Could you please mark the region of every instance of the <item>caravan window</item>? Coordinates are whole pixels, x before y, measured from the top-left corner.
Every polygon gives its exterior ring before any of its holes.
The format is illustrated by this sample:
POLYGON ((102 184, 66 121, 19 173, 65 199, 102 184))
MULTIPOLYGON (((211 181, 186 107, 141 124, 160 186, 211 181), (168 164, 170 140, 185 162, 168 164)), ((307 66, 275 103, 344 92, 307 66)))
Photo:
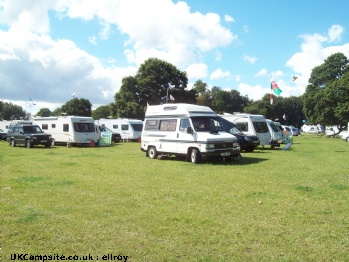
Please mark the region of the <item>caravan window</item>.
POLYGON ((69 132, 69 124, 63 124, 63 132, 69 132))
POLYGON ((42 124, 42 130, 48 130, 48 124, 42 124))
POLYGON ((141 124, 134 124, 136 123, 132 124, 131 125, 134 131, 138 131, 141 132, 143 128, 143 125, 141 124))
POLYGON ((118 129, 118 125, 113 125, 113 129, 118 129))
POLYGON ((269 131, 268 127, 266 122, 253 122, 253 126, 254 126, 256 132, 259 133, 268 133, 269 131))
POLYGON ((95 127, 93 123, 74 123, 74 131, 77 132, 95 132, 95 127))
POLYGON ((176 130, 177 120, 175 119, 171 119, 169 120, 161 120, 160 123, 160 130, 163 131, 174 131, 176 130))
POLYGON ((129 130, 129 125, 121 125, 121 130, 125 130, 123 131, 128 130, 129 130))

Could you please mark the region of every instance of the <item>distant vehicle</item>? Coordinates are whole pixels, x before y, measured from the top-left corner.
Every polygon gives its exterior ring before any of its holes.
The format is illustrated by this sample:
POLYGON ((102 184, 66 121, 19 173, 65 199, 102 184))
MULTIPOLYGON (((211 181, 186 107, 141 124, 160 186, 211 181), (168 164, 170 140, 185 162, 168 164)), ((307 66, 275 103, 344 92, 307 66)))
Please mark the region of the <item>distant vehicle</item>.
POLYGON ((271 136, 271 140, 270 145, 271 145, 271 149, 273 149, 276 147, 280 147, 280 143, 282 142, 282 132, 279 126, 280 125, 275 124, 275 122, 269 119, 266 119, 271 136))
POLYGON ((113 132, 118 133, 120 134, 122 139, 125 140, 134 141, 138 141, 141 137, 143 127, 143 123, 141 120, 133 119, 101 119, 95 121, 97 125, 104 126, 108 128, 113 132))
POLYGON ((238 144, 239 142, 241 151, 249 152, 253 152, 255 148, 259 146, 260 144, 259 138, 257 136, 249 135, 244 134, 241 130, 238 129, 237 125, 219 116, 219 118, 222 124, 225 131, 232 134, 238 139, 238 144))
POLYGON ((98 124, 98 127, 101 133, 102 132, 106 132, 111 134, 111 141, 115 143, 119 143, 121 140, 121 135, 118 133, 114 132, 107 127, 105 126, 99 126, 98 124))
POLYGON ((3 140, 7 141, 6 140, 7 132, 3 131, 5 130, 0 129, 0 141, 3 140))
POLYGON ((349 142, 349 132, 348 131, 344 131, 340 134, 342 134, 341 137, 341 139, 346 140, 344 141, 349 142))
POLYGON ((231 122, 236 124, 239 130, 241 130, 244 134, 249 135, 254 135, 258 137, 260 141, 260 145, 265 146, 272 146, 271 143, 271 135, 265 117, 262 115, 257 115, 242 113, 239 113, 235 114, 228 114, 218 115, 221 117, 231 122))
POLYGON ((51 146, 52 142, 52 136, 49 134, 44 133, 40 128, 39 126, 35 125, 27 124, 23 124, 25 125, 14 125, 9 128, 6 139, 10 146, 24 145, 28 148, 32 148, 36 145, 43 145, 48 148, 51 146))
POLYGON ((292 129, 293 136, 299 136, 300 134, 299 129, 292 126, 289 127, 292 129))
POLYGON ((287 144, 288 143, 292 143, 293 141, 293 132, 291 127, 290 126, 282 125, 283 131, 282 129, 283 136, 282 141, 283 139, 283 143, 287 144))
POLYGON ((96 144, 99 138, 94 119, 92 117, 70 116, 58 116, 56 117, 34 117, 32 122, 38 125, 44 130, 52 134, 52 145, 57 144, 66 144, 68 147, 68 144, 75 145, 89 145, 93 140, 96 144))
POLYGON ((216 113, 210 107, 187 104, 164 104, 162 105, 148 106, 146 111, 141 141, 141 151, 146 152, 146 156, 152 159, 156 159, 160 155, 169 155, 182 156, 193 163, 199 163, 203 159, 208 159, 217 158, 224 159, 228 158, 232 159, 240 156, 240 147, 237 138, 223 129, 216 113))

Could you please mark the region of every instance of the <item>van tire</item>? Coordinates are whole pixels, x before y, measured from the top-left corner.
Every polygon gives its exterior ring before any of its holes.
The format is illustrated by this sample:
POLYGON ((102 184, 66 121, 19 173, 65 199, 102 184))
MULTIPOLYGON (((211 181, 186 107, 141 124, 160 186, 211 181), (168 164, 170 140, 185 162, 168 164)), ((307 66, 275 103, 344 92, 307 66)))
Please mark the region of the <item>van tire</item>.
POLYGON ((190 158, 191 162, 196 164, 200 162, 201 161, 201 157, 200 153, 198 149, 192 149, 190 154, 190 158))
POLYGON ((149 158, 152 159, 156 159, 158 154, 156 148, 154 146, 150 146, 149 148, 148 146, 148 150, 147 153, 149 158))

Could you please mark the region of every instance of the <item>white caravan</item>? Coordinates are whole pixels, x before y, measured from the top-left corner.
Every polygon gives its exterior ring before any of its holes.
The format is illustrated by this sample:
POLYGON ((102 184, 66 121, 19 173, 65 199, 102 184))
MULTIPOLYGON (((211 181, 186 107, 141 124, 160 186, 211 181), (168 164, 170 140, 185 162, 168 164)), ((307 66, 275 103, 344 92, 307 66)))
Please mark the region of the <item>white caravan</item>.
POLYGON ((248 135, 257 135, 260 141, 260 145, 263 146, 269 145, 272 146, 271 141, 271 135, 265 117, 262 115, 255 115, 244 113, 238 113, 236 114, 228 114, 220 115, 220 116, 229 121, 236 124, 240 130, 244 133, 248 135))
POLYGON ((53 140, 52 144, 58 144, 60 143, 76 145, 90 144, 91 141, 98 142, 99 136, 95 126, 95 122, 92 117, 70 116, 60 116, 56 117, 32 117, 33 123, 39 125, 43 131, 48 133, 52 135, 53 140))
POLYGON ((146 152, 146 156, 152 159, 156 158, 159 154, 184 156, 193 163, 199 163, 201 159, 216 158, 234 158, 240 156, 240 147, 236 137, 231 134, 226 132, 222 126, 216 113, 210 107, 187 104, 164 104, 162 105, 148 106, 146 111, 142 135, 141 146, 141 151, 146 152))
POLYGON ((114 132, 120 134, 123 140, 138 141, 141 137, 143 127, 143 123, 141 120, 131 119, 99 119, 101 120, 96 120, 96 124, 107 127, 108 128, 114 132))
POLYGON ((282 132, 279 126, 273 121, 269 119, 266 119, 268 125, 269 131, 271 135, 271 148, 278 147, 280 147, 280 143, 282 143, 282 132))
POLYGON ((28 120, 1 120, 0 123, 0 129, 4 130, 6 132, 8 131, 8 127, 10 126, 22 124, 32 124, 32 121, 28 120))

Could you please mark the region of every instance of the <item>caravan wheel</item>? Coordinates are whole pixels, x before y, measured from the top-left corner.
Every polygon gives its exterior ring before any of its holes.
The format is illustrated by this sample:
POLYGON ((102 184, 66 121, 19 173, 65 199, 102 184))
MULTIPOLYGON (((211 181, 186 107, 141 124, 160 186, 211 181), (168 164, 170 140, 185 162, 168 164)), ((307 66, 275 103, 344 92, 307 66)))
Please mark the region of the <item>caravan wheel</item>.
POLYGON ((148 156, 150 159, 154 159, 157 158, 157 151, 155 147, 151 146, 148 148, 148 156))

